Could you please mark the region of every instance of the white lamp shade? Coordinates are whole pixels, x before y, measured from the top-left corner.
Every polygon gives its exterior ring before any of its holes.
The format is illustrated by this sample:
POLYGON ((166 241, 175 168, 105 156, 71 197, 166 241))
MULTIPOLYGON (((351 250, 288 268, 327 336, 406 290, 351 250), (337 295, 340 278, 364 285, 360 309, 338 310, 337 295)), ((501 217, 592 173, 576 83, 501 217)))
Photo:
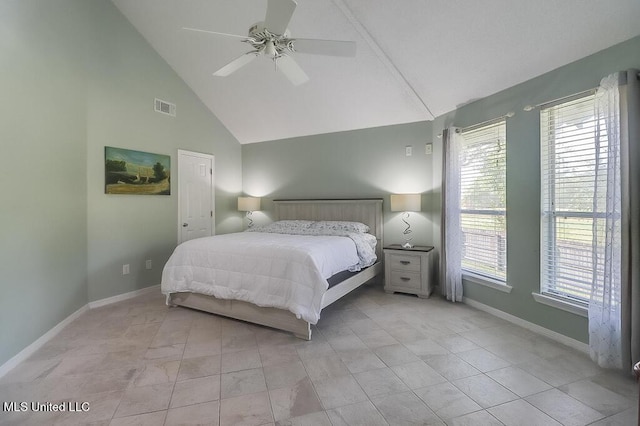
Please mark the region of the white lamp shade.
POLYGON ((244 212, 253 211, 260 211, 260 198, 252 197, 238 197, 238 211, 246 211, 244 212))
POLYGON ((391 212, 417 212, 421 211, 421 194, 393 194, 390 196, 391 212))

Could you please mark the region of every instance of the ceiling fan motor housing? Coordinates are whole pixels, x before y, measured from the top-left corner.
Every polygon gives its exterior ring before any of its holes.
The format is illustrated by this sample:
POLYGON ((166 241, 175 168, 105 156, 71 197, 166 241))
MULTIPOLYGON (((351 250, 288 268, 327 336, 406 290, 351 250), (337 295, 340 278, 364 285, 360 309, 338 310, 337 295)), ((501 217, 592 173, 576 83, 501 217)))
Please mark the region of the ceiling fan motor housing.
POLYGON ((290 34, 288 29, 281 35, 275 34, 271 32, 264 26, 264 22, 258 22, 250 27, 249 29, 247 42, 259 53, 264 53, 275 59, 283 55, 287 51, 294 52, 293 45, 294 40, 289 38, 290 34))

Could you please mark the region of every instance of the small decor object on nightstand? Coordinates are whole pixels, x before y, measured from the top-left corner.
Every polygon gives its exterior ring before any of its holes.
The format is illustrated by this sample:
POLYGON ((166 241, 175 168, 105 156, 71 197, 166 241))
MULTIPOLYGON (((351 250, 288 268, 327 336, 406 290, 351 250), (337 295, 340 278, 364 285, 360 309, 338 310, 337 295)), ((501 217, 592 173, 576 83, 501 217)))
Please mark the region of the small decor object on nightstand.
POLYGON ((392 194, 390 198, 391 212, 403 212, 407 215, 402 220, 407 226, 403 233, 405 236, 406 240, 402 247, 405 248, 412 248, 413 246, 410 241, 412 239, 408 236, 411 232, 410 225, 407 220, 410 216, 410 212, 419 212, 421 209, 421 194, 392 194))
POLYGON ((413 246, 409 250, 398 244, 393 244, 388 246, 384 247, 385 263, 385 281, 384 290, 388 293, 398 292, 414 294, 421 298, 428 298, 432 292, 432 285, 430 281, 430 257, 433 247, 431 246, 413 246))
POLYGON ((260 198, 252 197, 238 197, 238 211, 242 211, 246 212, 246 215, 248 222, 247 228, 251 228, 253 225, 252 215, 253 211, 260 211, 260 198))

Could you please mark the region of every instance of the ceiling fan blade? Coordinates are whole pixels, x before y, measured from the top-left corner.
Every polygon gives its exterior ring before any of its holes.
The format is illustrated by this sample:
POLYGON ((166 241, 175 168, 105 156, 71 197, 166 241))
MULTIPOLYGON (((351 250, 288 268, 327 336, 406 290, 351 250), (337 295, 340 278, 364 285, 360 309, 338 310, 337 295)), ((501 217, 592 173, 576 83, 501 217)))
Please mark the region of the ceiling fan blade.
POLYGON ((258 55, 254 52, 249 52, 235 59, 214 73, 212 74, 215 76, 225 77, 236 71, 242 67, 246 65, 255 59, 258 55))
POLYGON ((264 25, 266 29, 275 34, 279 35, 283 35, 286 30, 297 5, 297 3, 293 0, 268 0, 268 5, 264 25))
POLYGON ((356 53, 356 43, 352 41, 338 41, 330 40, 308 39, 293 39, 294 52, 334 56, 353 57, 356 53))
POLYGON ((278 69, 284 73, 287 78, 291 81, 291 83, 297 86, 302 84, 309 80, 309 78, 302 68, 289 56, 285 56, 278 57, 276 64, 278 69))
POLYGON ((185 30, 204 33, 223 36, 233 37, 238 38, 247 39, 247 36, 244 36, 232 34, 217 32, 206 30, 191 28, 184 27, 181 29, 185 30))

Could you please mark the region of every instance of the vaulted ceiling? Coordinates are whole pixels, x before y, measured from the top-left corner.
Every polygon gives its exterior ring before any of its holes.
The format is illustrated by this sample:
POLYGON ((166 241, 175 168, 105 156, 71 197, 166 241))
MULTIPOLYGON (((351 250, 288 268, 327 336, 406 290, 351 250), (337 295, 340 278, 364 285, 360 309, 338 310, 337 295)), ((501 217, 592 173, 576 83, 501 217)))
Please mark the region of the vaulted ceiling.
POLYGON ((295 59, 311 79, 300 86, 292 85, 267 57, 260 57, 227 77, 212 76, 213 72, 250 49, 241 39, 182 30, 188 27, 246 36, 249 27, 265 18, 268 0, 112 0, 116 6, 242 144, 294 137, 429 120, 470 101, 490 95, 640 34, 640 0, 401 0, 299 0, 289 26, 292 37, 356 41, 356 57, 334 57, 295 53, 295 59))

